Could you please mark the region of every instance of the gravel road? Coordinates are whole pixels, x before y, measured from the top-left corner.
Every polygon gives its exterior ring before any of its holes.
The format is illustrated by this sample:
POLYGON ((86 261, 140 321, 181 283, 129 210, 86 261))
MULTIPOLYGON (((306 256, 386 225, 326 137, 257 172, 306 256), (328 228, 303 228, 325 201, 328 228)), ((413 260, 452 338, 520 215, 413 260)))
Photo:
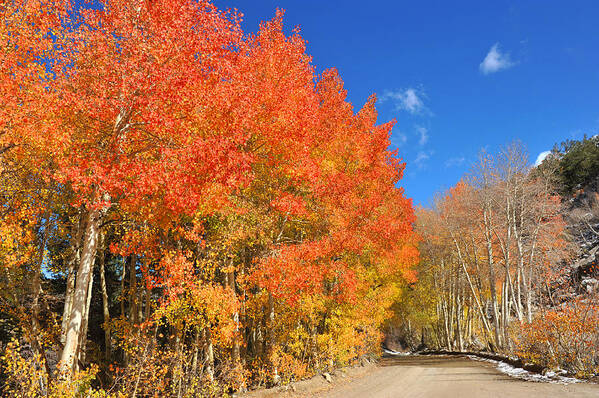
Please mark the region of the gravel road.
POLYGON ((497 397, 502 398, 567 398, 590 397, 599 398, 599 385, 587 383, 562 384, 527 381, 512 377, 498 371, 495 364, 471 360, 465 357, 429 356, 400 356, 383 358, 378 364, 365 367, 349 368, 333 373, 331 384, 321 376, 295 383, 290 386, 254 391, 243 396, 249 398, 297 397, 350 398, 426 398, 430 397, 475 398, 497 397))
POLYGON ((385 357, 378 366, 365 376, 335 387, 328 391, 308 395, 331 398, 370 397, 374 398, 401 397, 454 397, 458 398, 481 397, 521 398, 552 397, 599 397, 599 385, 582 383, 564 385, 551 383, 526 381, 514 378, 499 372, 493 364, 457 357, 430 357, 426 356, 412 357, 385 357))

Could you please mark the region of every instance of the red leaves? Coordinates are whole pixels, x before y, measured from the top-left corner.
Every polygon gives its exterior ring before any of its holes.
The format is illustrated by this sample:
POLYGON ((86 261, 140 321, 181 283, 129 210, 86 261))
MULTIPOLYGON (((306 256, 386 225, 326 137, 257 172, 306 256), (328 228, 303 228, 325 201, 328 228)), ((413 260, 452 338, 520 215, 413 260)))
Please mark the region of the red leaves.
POLYGON ((299 197, 289 193, 282 193, 277 197, 269 203, 274 210, 287 215, 294 216, 299 216, 299 217, 307 215, 307 211, 303 199, 299 197))
MULTIPOLYGON (((48 81, 35 77, 28 80, 37 91, 27 90, 16 81, 7 91, 22 101, 31 101, 32 108, 13 111, 7 118, 26 112, 29 120, 38 121, 36 128, 25 126, 19 137, 20 143, 30 145, 36 157, 49 159, 56 167, 53 173, 57 181, 70 185, 84 201, 93 202, 92 192, 105 192, 131 210, 148 205, 157 206, 157 218, 195 212, 199 207, 211 212, 226 202, 227 194, 247 182, 251 157, 243 149, 247 137, 232 118, 226 117, 233 68, 242 35, 236 15, 221 12, 206 1, 165 0, 157 3, 114 1, 95 10, 82 10, 80 17, 85 23, 72 30, 67 18, 62 26, 55 26, 56 45, 47 47, 45 56, 55 60, 64 59, 70 66, 53 68, 54 78, 48 81)), ((23 47, 34 46, 37 36, 23 34, 23 47)), ((51 18, 56 15, 52 10, 41 10, 41 16, 51 18)))
POLYGON ((318 80, 305 50, 305 44, 297 32, 289 38, 283 34, 280 12, 272 21, 262 24, 258 34, 248 39, 248 55, 240 60, 239 86, 250 111, 241 117, 255 149, 254 180, 249 186, 255 186, 257 197, 266 201, 269 211, 282 221, 282 229, 273 232, 275 241, 266 257, 258 261, 250 280, 267 290, 276 298, 292 304, 304 297, 314 295, 326 297, 334 301, 350 302, 375 284, 367 268, 372 267, 388 277, 413 280, 414 276, 408 271, 417 261, 416 239, 412 229, 414 217, 411 203, 395 185, 401 177, 404 166, 388 148, 391 124, 376 126, 375 96, 371 97, 359 113, 354 113, 351 105, 347 102, 342 80, 334 70, 326 71, 318 80), (298 230, 302 231, 301 238, 286 236, 298 230), (281 241, 294 243, 281 245, 281 241))

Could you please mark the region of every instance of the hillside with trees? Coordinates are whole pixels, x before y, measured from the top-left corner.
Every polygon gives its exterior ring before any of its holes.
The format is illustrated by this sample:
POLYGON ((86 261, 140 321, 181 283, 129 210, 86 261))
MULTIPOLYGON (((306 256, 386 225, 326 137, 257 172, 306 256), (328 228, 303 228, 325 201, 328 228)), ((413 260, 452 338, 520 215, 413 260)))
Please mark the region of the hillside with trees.
POLYGON ((418 270, 418 282, 410 286, 397 307, 397 320, 390 341, 412 347, 442 349, 453 351, 486 351, 506 354, 549 369, 560 369, 579 376, 594 377, 599 369, 599 269, 597 265, 599 209, 598 178, 599 151, 595 137, 578 141, 569 141, 554 149, 538 167, 531 166, 522 144, 516 142, 493 154, 482 152, 470 172, 457 184, 438 196, 432 208, 418 208, 416 228, 422 239, 420 246, 421 260, 418 270))

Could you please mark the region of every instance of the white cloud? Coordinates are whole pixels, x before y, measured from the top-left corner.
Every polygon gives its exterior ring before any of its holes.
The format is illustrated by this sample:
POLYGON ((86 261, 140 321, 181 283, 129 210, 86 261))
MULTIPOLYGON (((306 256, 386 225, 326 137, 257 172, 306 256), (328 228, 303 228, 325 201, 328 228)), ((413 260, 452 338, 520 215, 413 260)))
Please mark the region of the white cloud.
POLYGON ((499 43, 495 43, 491 48, 482 62, 481 62, 479 67, 481 72, 486 75, 497 72, 501 70, 509 68, 515 65, 515 63, 511 61, 509 53, 500 52, 499 43))
POLYGON ((429 137, 427 128, 420 126, 416 126, 416 129, 419 134, 419 145, 422 146, 427 143, 429 137))
POLYGON ((423 101, 427 96, 420 90, 411 88, 394 91, 387 91, 380 97, 380 102, 384 102, 391 99, 395 104, 396 110, 404 110, 414 114, 429 113, 423 101))
POLYGON ((396 132, 394 133, 393 134, 393 138, 394 136, 397 140, 399 144, 404 144, 406 143, 408 138, 407 135, 401 132, 396 132))
POLYGON ((535 162, 535 166, 539 166, 543 161, 551 152, 552 151, 543 151, 538 155, 536 160, 535 162))
POLYGON ((415 160, 414 161, 417 167, 421 169, 425 167, 426 163, 430 158, 433 153, 433 151, 419 151, 415 160))
POLYGON ((415 160, 416 163, 421 163, 429 159, 430 157, 431 156, 427 153, 423 151, 419 151, 421 152, 418 152, 417 157, 415 160))
POLYGON ((466 158, 462 156, 457 156, 459 157, 453 157, 448 159, 445 163, 446 167, 451 167, 463 165, 466 160, 466 158))

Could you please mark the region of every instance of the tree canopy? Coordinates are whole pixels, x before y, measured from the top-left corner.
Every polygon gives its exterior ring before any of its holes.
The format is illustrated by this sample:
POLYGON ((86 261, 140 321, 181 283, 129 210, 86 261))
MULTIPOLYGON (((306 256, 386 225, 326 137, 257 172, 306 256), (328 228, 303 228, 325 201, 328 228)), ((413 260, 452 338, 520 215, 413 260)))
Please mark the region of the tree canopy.
POLYGON ((0 251, 2 318, 8 320, 13 341, 5 348, 6 393, 60 396, 88 388, 135 396, 158 394, 185 396, 213 395, 255 384, 275 384, 379 353, 382 327, 405 284, 414 281, 418 253, 412 204, 399 186, 405 165, 388 146, 393 122, 378 124, 374 95, 357 112, 349 102, 341 77, 333 68, 318 76, 299 31, 285 35, 281 10, 255 34, 244 34, 236 11, 222 11, 206 0, 110 1, 82 7, 67 1, 17 0, 0 5, 0 52, 2 73, 0 119, 0 251), (25 356, 23 344, 30 346, 31 356, 25 356))

